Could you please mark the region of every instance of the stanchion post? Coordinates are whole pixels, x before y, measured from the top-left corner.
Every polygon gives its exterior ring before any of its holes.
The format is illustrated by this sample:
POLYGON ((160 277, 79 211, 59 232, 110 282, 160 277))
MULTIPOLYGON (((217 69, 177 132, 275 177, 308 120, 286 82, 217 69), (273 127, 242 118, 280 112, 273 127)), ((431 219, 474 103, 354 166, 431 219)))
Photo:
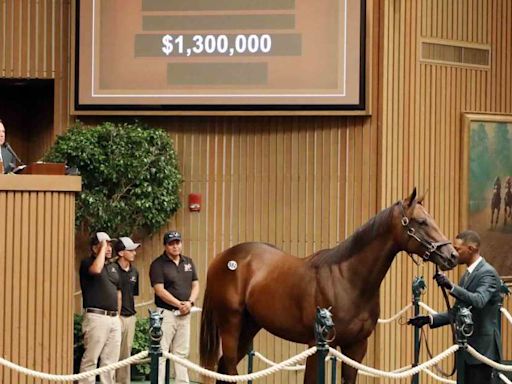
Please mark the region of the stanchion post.
POLYGON ((501 298, 501 300, 499 304, 499 308, 497 322, 498 320, 498 328, 501 332, 502 328, 502 316, 501 309, 503 306, 503 304, 505 296, 512 294, 510 290, 503 280, 500 281, 500 286, 499 290, 501 298))
POLYGON ((162 355, 160 344, 161 339, 163 334, 161 326, 163 317, 158 311, 149 311, 150 315, 150 327, 149 331, 150 341, 149 356, 150 354, 150 369, 151 367, 150 376, 150 384, 158 384, 159 376, 159 359, 162 355))
POLYGON ((331 384, 336 384, 337 380, 337 360, 336 356, 331 356, 331 384))
POLYGON ((328 337, 334 325, 332 321, 332 316, 329 309, 321 308, 323 309, 317 307, 316 314, 316 319, 314 329, 317 351, 317 377, 316 384, 325 384, 326 380, 325 364, 325 360, 328 354, 329 350, 328 337))
POLYGON ((469 309, 465 307, 457 307, 456 310, 455 325, 456 337, 459 348, 456 353, 457 379, 457 384, 464 384, 465 380, 465 366, 464 362, 467 354, 467 343, 469 336, 471 336, 473 332, 473 326, 472 315, 469 309))
POLYGON ((168 359, 166 359, 165 368, 165 375, 164 382, 165 384, 169 384, 170 382, 170 360, 168 359))
MULTIPOLYGON (((412 289, 414 310, 414 316, 418 316, 420 313, 420 308, 419 304, 422 294, 426 287, 425 279, 421 276, 416 276, 413 281, 412 285, 412 289)), ((414 357, 412 366, 414 367, 418 365, 419 361, 420 349, 420 329, 417 327, 413 327, 414 337, 414 357)), ((419 384, 419 373, 412 376, 411 383, 414 384, 419 384)))
MULTIPOLYGON (((248 374, 252 374, 253 372, 253 365, 255 353, 254 351, 253 342, 251 342, 249 348, 249 350, 247 354, 248 360, 248 374)), ((248 380, 248 384, 252 384, 252 380, 248 380)))

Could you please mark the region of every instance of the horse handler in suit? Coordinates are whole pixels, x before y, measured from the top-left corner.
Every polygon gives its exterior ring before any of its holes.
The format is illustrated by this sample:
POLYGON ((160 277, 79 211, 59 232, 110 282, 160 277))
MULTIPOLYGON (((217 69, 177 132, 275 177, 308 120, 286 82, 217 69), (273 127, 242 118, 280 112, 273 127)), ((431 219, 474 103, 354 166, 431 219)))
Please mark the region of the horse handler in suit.
MULTIPOLYGON (((447 289, 456 300, 454 307, 448 312, 425 316, 419 316, 409 319, 408 324, 418 327, 428 324, 432 328, 444 326, 455 320, 456 309, 461 306, 470 308, 474 325, 474 330, 467 343, 481 354, 498 363, 501 359, 501 331, 498 326, 499 306, 502 300, 499 292, 500 280, 496 270, 479 254, 480 244, 480 237, 475 231, 467 230, 457 235, 454 246, 459 254, 459 264, 466 264, 467 268, 458 285, 451 282, 446 275, 439 273, 433 276, 438 285, 447 289)), ((469 354, 465 354, 465 374, 464 379, 466 384, 482 384, 491 383, 492 377, 492 368, 476 359, 469 354)))

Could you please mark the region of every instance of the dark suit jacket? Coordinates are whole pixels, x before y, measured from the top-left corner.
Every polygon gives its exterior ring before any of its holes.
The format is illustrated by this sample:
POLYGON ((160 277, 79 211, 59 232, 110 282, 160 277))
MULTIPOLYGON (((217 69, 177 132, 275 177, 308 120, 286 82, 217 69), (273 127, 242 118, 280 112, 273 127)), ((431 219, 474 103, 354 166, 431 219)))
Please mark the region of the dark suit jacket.
MULTIPOLYGON (((499 305, 501 302, 501 297, 499 292, 500 280, 496 270, 488 263, 483 258, 471 274, 462 277, 459 285, 455 285, 450 294, 456 298, 455 304, 451 311, 433 315, 433 323, 430 328, 435 328, 449 324, 450 319, 455 319, 455 312, 458 306, 471 307, 472 318, 474 325, 474 330, 472 335, 468 338, 468 343, 480 353, 495 361, 501 360, 501 331, 498 327, 498 317, 500 314, 499 305)), ((482 364, 467 353, 466 360, 466 364, 482 364)))
POLYGON ((4 172, 4 173, 8 173, 12 171, 16 166, 16 161, 12 153, 3 146, 0 146, 1 153, 3 162, 4 172))

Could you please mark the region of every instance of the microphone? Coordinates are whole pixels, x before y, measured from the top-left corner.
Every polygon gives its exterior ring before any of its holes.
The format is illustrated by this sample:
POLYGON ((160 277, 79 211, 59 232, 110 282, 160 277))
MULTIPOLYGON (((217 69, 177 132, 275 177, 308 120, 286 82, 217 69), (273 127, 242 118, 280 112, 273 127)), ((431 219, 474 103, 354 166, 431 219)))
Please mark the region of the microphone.
POLYGON ((24 164, 21 160, 17 155, 8 142, 5 142, 5 147, 15 158, 19 164, 24 165, 24 164))

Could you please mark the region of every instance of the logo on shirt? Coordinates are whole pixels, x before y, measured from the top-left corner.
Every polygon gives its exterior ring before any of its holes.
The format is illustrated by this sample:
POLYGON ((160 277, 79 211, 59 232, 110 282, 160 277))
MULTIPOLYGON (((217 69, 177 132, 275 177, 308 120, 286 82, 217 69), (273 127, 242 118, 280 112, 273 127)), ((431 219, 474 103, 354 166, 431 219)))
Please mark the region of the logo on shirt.
POLYGON ((184 265, 184 271, 187 272, 191 272, 192 270, 192 265, 189 263, 185 264, 184 265))
POLYGON ((131 276, 130 278, 130 282, 135 283, 136 281, 136 277, 135 276, 131 276))

